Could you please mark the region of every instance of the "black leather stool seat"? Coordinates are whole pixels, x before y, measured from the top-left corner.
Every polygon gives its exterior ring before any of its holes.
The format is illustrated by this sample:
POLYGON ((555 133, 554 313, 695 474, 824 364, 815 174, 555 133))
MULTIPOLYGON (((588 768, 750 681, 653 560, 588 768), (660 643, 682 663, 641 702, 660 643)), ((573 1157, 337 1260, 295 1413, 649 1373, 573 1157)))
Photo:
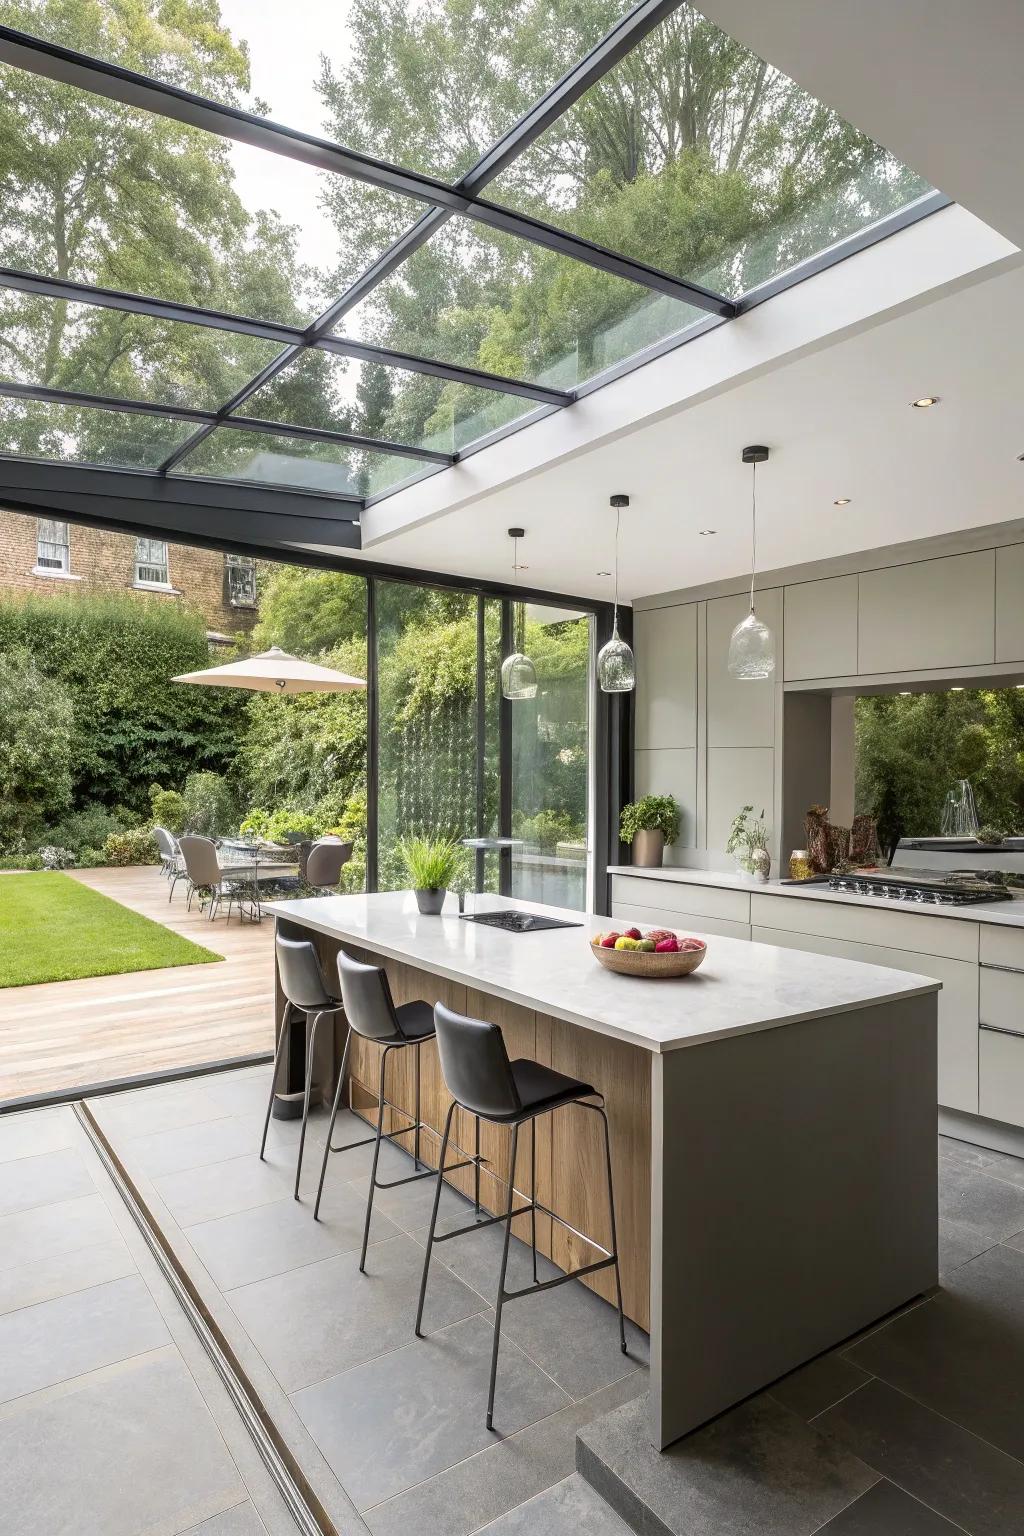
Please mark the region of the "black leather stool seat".
POLYGON ((522 1111, 494 1118, 500 1123, 522 1120, 536 1113, 544 1112, 595 1094, 594 1088, 581 1080, 575 1079, 533 1060, 523 1058, 510 1061, 511 1074, 522 1105, 522 1111))
POLYGON ((403 1037, 407 1040, 415 1040, 433 1037, 435 1030, 433 1006, 424 1000, 415 1000, 394 1007, 403 1037))

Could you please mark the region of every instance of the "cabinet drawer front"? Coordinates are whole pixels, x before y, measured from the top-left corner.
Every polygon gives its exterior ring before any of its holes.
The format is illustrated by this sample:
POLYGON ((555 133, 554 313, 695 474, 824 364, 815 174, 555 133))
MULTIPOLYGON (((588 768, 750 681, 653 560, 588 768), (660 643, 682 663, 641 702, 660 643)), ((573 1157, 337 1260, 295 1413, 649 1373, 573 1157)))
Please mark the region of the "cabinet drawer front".
POLYGON ((1013 1032, 1024 1038, 1024 973, 989 968, 982 966, 980 970, 980 985, 979 1012, 981 1024, 1013 1032))
POLYGON ((751 932, 754 941, 797 948, 932 977, 943 984, 938 997, 938 1100, 943 1106, 978 1113, 978 968, 973 963, 873 945, 800 934, 754 925, 751 932))
MULTIPOLYGON (((978 962, 978 923, 925 915, 896 907, 891 910, 799 896, 783 897, 753 893, 751 900, 751 921, 755 924, 840 940, 885 946, 938 957, 978 962)), ((932 974, 923 965, 923 974, 932 974)))
POLYGON ((680 932, 701 935, 709 934, 749 941, 751 934, 749 924, 741 923, 694 913, 683 913, 629 903, 613 902, 612 921, 670 928, 680 932))
POLYGON ((664 911, 719 918, 748 925, 750 919, 750 895, 746 892, 726 888, 649 878, 615 875, 612 881, 612 903, 624 902, 664 911))
POLYGON ((987 923, 980 923, 980 960, 983 965, 1004 966, 1024 972, 1024 929, 987 923))
POLYGON ((1017 1126, 1024 1126, 1024 1038, 982 1030, 980 1037, 980 1113, 989 1118, 1017 1126))

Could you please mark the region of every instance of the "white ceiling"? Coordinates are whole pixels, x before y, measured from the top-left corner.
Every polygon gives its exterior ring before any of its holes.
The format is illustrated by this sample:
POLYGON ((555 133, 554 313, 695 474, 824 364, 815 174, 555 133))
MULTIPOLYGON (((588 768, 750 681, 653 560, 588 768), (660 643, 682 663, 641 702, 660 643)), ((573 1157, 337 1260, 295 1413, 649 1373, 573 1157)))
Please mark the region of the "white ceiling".
MULTIPOLYGON (((759 473, 759 567, 779 568, 1021 518, 1024 507, 1024 418, 1024 270, 988 230, 994 249, 968 261, 968 247, 983 227, 952 209, 868 250, 550 419, 371 509, 363 521, 369 559, 480 578, 508 578, 512 566, 506 527, 520 523, 529 535, 521 548, 530 584, 551 591, 608 597, 613 523, 607 497, 618 490, 632 497, 622 522, 621 593, 628 599, 735 577, 749 565, 749 475, 738 459, 743 443, 764 441, 773 452, 759 473), (913 411, 908 402, 925 393, 942 397, 932 410, 913 411), (674 369, 673 394, 657 395, 668 369, 674 369), (954 271, 953 236, 964 241, 964 257, 954 271), (588 440, 588 411, 597 414, 605 413, 588 440), (819 330, 798 334, 805 313, 819 330), (704 361, 720 375, 701 379, 704 361)), ((860 0, 856 7, 836 0, 709 0, 701 9, 1018 244, 1024 244, 1024 161, 1018 153, 1024 130, 1024 4, 1019 0, 904 0, 860 0)))
POLYGON ((622 523, 621 591, 629 599, 734 576, 749 561, 750 473, 739 461, 742 444, 763 441, 773 452, 759 473, 759 564, 766 570, 1022 517, 1024 507, 1024 415, 1024 271, 1019 268, 792 363, 384 541, 372 553, 391 562, 466 575, 508 576, 512 563, 506 527, 518 523, 528 530, 520 551, 532 584, 554 591, 608 597, 611 585, 594 574, 611 566, 613 518, 607 499, 613 490, 632 497, 622 523), (911 410, 908 401, 932 392, 942 399, 930 410, 911 410), (834 508, 837 497, 851 497, 850 506, 834 508))

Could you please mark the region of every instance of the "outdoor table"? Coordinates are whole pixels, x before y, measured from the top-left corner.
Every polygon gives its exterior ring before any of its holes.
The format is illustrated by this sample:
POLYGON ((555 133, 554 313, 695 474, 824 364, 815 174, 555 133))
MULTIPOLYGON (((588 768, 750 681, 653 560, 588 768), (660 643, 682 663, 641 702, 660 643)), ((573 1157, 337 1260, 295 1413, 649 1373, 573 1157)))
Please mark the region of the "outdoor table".
POLYGON ((297 875, 300 867, 297 850, 283 848, 276 845, 237 839, 221 839, 218 845, 218 859, 225 876, 241 884, 252 883, 252 904, 257 922, 263 918, 260 900, 260 884, 285 876, 297 875))

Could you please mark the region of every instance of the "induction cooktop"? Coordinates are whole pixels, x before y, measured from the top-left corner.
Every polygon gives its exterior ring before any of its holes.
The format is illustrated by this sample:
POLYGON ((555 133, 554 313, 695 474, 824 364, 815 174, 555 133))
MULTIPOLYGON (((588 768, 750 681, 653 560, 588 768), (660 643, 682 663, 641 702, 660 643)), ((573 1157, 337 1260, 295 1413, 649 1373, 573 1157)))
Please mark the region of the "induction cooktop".
POLYGON ((462 914, 463 920, 498 928, 511 933, 528 933, 548 929, 579 927, 584 926, 581 922, 565 920, 508 909, 498 911, 475 914, 462 914))

